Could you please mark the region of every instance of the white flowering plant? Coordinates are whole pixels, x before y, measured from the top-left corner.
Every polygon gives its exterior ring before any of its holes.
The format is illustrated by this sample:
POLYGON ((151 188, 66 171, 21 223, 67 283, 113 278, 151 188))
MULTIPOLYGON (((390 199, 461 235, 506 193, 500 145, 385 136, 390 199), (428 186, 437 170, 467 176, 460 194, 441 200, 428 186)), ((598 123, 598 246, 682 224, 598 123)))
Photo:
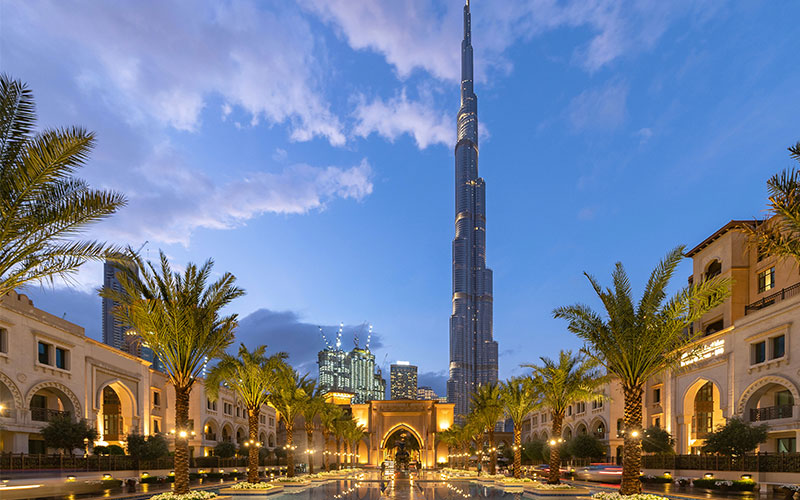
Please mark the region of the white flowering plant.
POLYGON ((505 477, 502 481, 505 483, 509 484, 513 484, 532 483, 535 481, 531 479, 526 477, 519 478, 509 477, 505 477))
POLYGON ((307 481, 308 477, 309 476, 297 476, 291 477, 284 476, 273 479, 276 482, 292 483, 297 482, 303 482, 307 481))
POLYGON ((669 500, 665 497, 652 494, 640 494, 626 495, 624 496, 617 492, 600 492, 592 495, 591 499, 598 500, 669 500))
POLYGON ((206 500, 215 498, 218 496, 216 493, 208 491, 195 490, 184 494, 176 494, 172 492, 167 492, 156 495, 150 498, 150 500, 206 500))
MULTIPOLYGON (((539 481, 532 481, 531 484, 534 488, 538 489, 549 490, 560 490, 575 489, 575 487, 566 483, 552 484, 543 483, 539 481)), ((606 499, 600 499, 603 500, 608 500, 606 499)))
POLYGON ((275 487, 274 485, 267 482, 260 482, 254 483, 244 482, 240 482, 232 486, 231 485, 231 489, 238 490, 250 490, 271 489, 275 487))

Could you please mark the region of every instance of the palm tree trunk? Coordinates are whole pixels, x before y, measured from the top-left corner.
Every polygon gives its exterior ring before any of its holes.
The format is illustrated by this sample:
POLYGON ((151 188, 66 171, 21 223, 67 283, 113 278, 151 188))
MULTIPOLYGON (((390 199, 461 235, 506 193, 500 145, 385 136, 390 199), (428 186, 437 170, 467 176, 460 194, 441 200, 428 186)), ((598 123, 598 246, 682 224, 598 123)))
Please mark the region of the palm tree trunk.
POLYGON ((292 449, 293 443, 293 424, 286 420, 287 452, 286 456, 287 458, 287 477, 294 477, 295 473, 294 460, 294 450, 292 449))
POLYGON ((341 469, 341 453, 340 455, 341 447, 341 440, 339 436, 337 436, 336 439, 336 460, 337 470, 341 469))
POLYGON ((551 437, 549 471, 548 484, 560 484, 560 445, 559 441, 561 436, 563 415, 559 415, 553 414, 551 430, 551 437))
POLYGON ((314 473, 314 458, 312 453, 314 449, 313 444, 313 422, 311 426, 306 425, 305 430, 306 430, 307 446, 307 450, 309 469, 309 473, 312 474, 314 473))
POLYGON ((250 483, 254 483, 258 482, 258 476, 259 454, 260 448, 256 445, 258 437, 257 435, 259 420, 260 408, 254 408, 252 409, 248 409, 248 423, 250 444, 248 452, 248 462, 247 481, 250 483))
POLYGON ((175 386, 176 395, 175 410, 175 428, 176 426, 175 443, 174 467, 175 473, 174 494, 184 494, 189 492, 189 461, 188 442, 189 398, 191 388, 181 387, 175 386), (182 431, 184 433, 182 438, 181 436, 182 431))
POLYGON ((322 463, 322 469, 328 472, 330 471, 330 467, 328 455, 329 441, 329 434, 323 426, 323 440, 322 463))
POLYGON ((642 399, 642 387, 639 385, 631 387, 623 387, 624 397, 624 422, 623 471, 620 491, 621 495, 628 495, 641 493, 640 471, 641 467, 642 399))
POLYGON ((488 432, 488 436, 490 452, 490 466, 489 471, 491 475, 496 475, 497 455, 494 445, 494 426, 490 426, 488 432))
POLYGON ((514 437, 514 477, 518 479, 521 478, 521 426, 515 424, 513 429, 514 437))

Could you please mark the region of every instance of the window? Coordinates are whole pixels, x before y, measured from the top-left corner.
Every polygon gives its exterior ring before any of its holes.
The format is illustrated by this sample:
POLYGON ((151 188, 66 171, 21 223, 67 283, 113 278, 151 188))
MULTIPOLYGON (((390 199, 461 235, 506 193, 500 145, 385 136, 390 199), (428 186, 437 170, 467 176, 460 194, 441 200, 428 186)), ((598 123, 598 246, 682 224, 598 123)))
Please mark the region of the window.
POLYGON ((653 427, 660 428, 661 426, 661 417, 657 417, 653 418, 653 427))
POLYGON ((7 353, 8 351, 8 331, 4 328, 0 328, 0 353, 7 353))
POLYGON ((601 399, 596 399, 592 401, 592 409, 599 409, 603 407, 603 400, 601 399))
POLYGON ((772 267, 760 272, 757 276, 758 278, 758 293, 762 293, 771 289, 775 287, 775 269, 776 268, 772 267))
POLYGON ((579 414, 585 413, 586 409, 586 403, 584 402, 580 402, 576 404, 576 413, 579 414))
POLYGON ((572 406, 571 406, 567 408, 567 415, 570 416, 572 415, 572 406))
POLYGON ((777 438, 777 453, 795 453, 796 449, 796 438, 777 438))
POLYGON ((266 423, 266 419, 264 415, 260 415, 259 420, 262 425, 266 423))
POLYGON ((49 365, 50 363, 50 350, 51 346, 48 344, 42 342, 38 342, 38 359, 39 363, 49 365))
POLYGON ((160 419, 154 418, 152 424, 152 434, 157 434, 161 432, 161 430, 160 419))
POLYGON ((793 406, 794 402, 793 403, 793 398, 789 390, 785 390, 775 393, 775 406, 793 406))
POLYGON ((232 415, 233 413, 233 405, 229 403, 225 402, 223 404, 223 410, 224 414, 228 415, 232 415))
POLYGON ((722 267, 721 264, 718 260, 714 260, 707 268, 705 276, 707 280, 717 276, 721 274, 722 267))
POLYGON ((207 399, 207 410, 213 411, 217 411, 217 401, 212 401, 209 399, 207 399))
POLYGON ((724 325, 723 318, 713 322, 705 326, 704 335, 710 335, 719 331, 723 329, 724 325))
POLYGON ((538 415, 533 415, 531 418, 531 422, 532 426, 534 426, 538 425, 538 415))
POLYGON ((774 337, 771 339, 771 346, 772 350, 771 355, 771 359, 782 358, 785 354, 785 335, 774 337))
POLYGON ((274 427, 274 419, 273 417, 269 417, 269 426, 274 427))
POLYGON ((763 363, 766 359, 766 345, 765 341, 761 341, 752 345, 752 364, 763 363))
POLYGON ((653 391, 653 404, 657 404, 661 402, 661 388, 655 388, 653 391))
POLYGON ((68 368, 68 351, 64 349, 56 347, 55 350, 55 366, 60 369, 67 370, 68 368))
POLYGON ((154 390, 153 393, 153 406, 157 408, 161 406, 160 395, 160 391, 154 390))

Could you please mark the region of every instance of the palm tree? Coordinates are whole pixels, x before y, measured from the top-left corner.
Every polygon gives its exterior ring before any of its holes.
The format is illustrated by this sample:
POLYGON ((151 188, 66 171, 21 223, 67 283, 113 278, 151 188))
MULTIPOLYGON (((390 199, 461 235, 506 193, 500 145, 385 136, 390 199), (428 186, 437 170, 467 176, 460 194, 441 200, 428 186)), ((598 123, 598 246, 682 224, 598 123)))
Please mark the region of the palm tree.
MULTIPOLYGON (((751 236, 752 240, 757 246, 757 251, 768 254, 784 257, 794 258, 796 262, 800 263, 800 170, 790 169, 775 175, 767 181, 770 219, 761 224, 746 224, 741 228, 751 236)), ((789 147, 790 157, 800 163, 800 141, 795 145, 789 147)))
POLYGON ((269 401, 275 408, 284 423, 286 431, 287 477, 295 477, 293 434, 295 420, 301 413, 306 396, 304 388, 308 383, 307 374, 301 377, 294 369, 279 377, 273 392, 269 396, 269 401))
POLYGON ((436 437, 441 442, 446 444, 448 449, 448 462, 450 467, 454 466, 455 453, 452 452, 457 448, 458 440, 458 434, 459 430, 455 424, 445 430, 438 433, 436 437))
POLYGON ((330 453, 329 448, 330 438, 331 434, 335 434, 336 430, 336 424, 343 414, 342 410, 337 405, 329 403, 324 403, 320 412, 320 425, 323 436, 323 468, 327 471, 331 470, 329 457, 330 453))
POLYGON ((347 415, 342 412, 341 414, 334 424, 334 433, 336 445, 337 469, 341 469, 342 459, 345 455, 347 450, 347 445, 345 437, 349 423, 351 419, 349 415, 347 415), (344 445, 344 449, 342 449, 342 445, 344 445))
POLYGON ((307 446, 306 452, 308 457, 309 473, 314 474, 314 455, 313 433, 315 428, 314 419, 320 414, 325 403, 324 398, 316 386, 316 380, 308 380, 304 388, 305 396, 301 410, 304 420, 304 426, 306 434, 307 446))
POLYGON ((118 303, 113 312, 122 324, 129 325, 141 338, 143 344, 150 347, 163 365, 166 373, 175 390, 175 494, 188 493, 189 466, 188 437, 192 430, 189 426, 189 397, 194 383, 200 376, 207 362, 223 354, 234 338, 234 331, 238 324, 236 315, 220 316, 221 310, 245 292, 234 284, 236 279, 231 273, 224 273, 215 283, 207 284, 213 270, 213 261, 209 260, 200 267, 190 262, 182 275, 173 271, 165 254, 160 251, 160 269, 150 262, 145 263, 138 255, 130 255, 130 263, 116 274, 121 286, 121 290, 101 289, 101 296, 112 299, 118 303))
POLYGON ((468 424, 457 428, 458 430, 458 444, 459 452, 462 456, 462 468, 467 469, 469 464, 470 454, 470 444, 473 440, 474 432, 468 424))
POLYGON ((475 417, 475 421, 481 431, 487 433, 489 442, 490 462, 489 473, 493 475, 496 473, 497 455, 497 451, 494 445, 494 439, 495 427, 498 422, 503 417, 504 409, 501 400, 501 393, 500 386, 496 383, 487 383, 478 386, 477 390, 472 395, 472 406, 475 417))
POLYGON ((628 277, 621 263, 617 263, 612 276, 613 289, 603 289, 592 276, 585 274, 605 307, 607 320, 587 306, 580 304, 558 308, 554 312, 555 318, 563 318, 569 321, 568 329, 585 341, 584 351, 607 368, 608 373, 619 378, 624 393, 624 448, 621 493, 626 495, 641 492, 641 483, 639 477, 641 461, 642 407, 642 390, 648 378, 666 368, 676 366, 684 350, 699 337, 701 331, 693 332, 688 328, 708 311, 722 303, 730 295, 730 280, 720 276, 687 286, 668 299, 666 289, 683 256, 684 246, 679 246, 668 253, 651 274, 639 303, 635 306, 628 277))
POLYGON ((544 357, 540 358, 543 365, 522 365, 533 369, 530 381, 530 390, 539 397, 538 406, 548 409, 551 413, 551 431, 549 473, 548 484, 560 484, 560 451, 559 446, 563 420, 568 407, 578 401, 601 398, 600 388, 608 381, 597 369, 598 363, 593 359, 587 359, 581 355, 573 356, 572 352, 562 350, 557 361, 544 357))
POLYGON ((357 452, 358 454, 359 444, 366 434, 366 428, 362 425, 358 424, 355 420, 350 420, 350 424, 347 426, 346 437, 350 444, 350 449, 351 453, 350 456, 352 465, 357 465, 358 461, 357 452))
POLYGON ((95 142, 94 134, 78 127, 50 129, 34 134, 36 118, 32 91, 22 82, 0 74, 0 297, 29 283, 51 280, 55 277, 70 278, 86 260, 102 260, 117 254, 120 250, 95 241, 76 241, 72 239, 93 223, 109 217, 126 204, 125 196, 113 191, 92 190, 84 180, 73 177, 73 173, 84 165, 95 142))
POLYGON ((224 384, 235 392, 243 402, 247 410, 249 431, 248 452, 248 482, 253 483, 258 481, 259 450, 258 429, 261 407, 268 403, 268 395, 273 389, 279 374, 289 370, 284 360, 289 356, 285 353, 278 353, 271 356, 266 355, 267 346, 263 345, 250 352, 242 343, 236 356, 224 353, 217 365, 211 369, 205 381, 206 393, 212 401, 218 398, 220 384, 224 384))
POLYGON ((521 437, 523 420, 536 406, 538 402, 538 394, 533 391, 530 383, 530 379, 522 378, 513 378, 502 384, 501 391, 501 400, 507 417, 511 418, 513 422, 514 477, 521 478, 521 458, 522 448, 521 437))

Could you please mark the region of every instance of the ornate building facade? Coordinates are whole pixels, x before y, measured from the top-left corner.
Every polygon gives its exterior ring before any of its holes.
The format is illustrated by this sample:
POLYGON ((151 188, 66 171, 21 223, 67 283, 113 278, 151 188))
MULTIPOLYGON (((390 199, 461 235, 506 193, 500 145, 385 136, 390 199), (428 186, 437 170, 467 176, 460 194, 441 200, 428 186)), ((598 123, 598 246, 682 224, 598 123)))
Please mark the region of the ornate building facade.
MULTIPOLYGON (((150 362, 85 336, 83 328, 39 309, 24 295, 11 292, 0 300, 0 434, 0 451, 19 453, 43 453, 47 451, 40 432, 50 419, 61 415, 85 419, 98 430, 100 437, 97 444, 116 444, 124 447, 124 440, 128 433, 135 432, 145 435, 163 433, 168 436, 174 427, 174 391, 165 374, 152 369, 150 362)), ((247 438, 247 415, 242 404, 230 390, 221 387, 219 400, 212 402, 207 400, 202 381, 198 380, 190 395, 190 417, 195 432, 189 443, 194 456, 208 455, 216 444, 223 441, 242 442, 247 438)), ((267 447, 276 445, 275 410, 265 405, 259 428, 259 440, 267 447)))

